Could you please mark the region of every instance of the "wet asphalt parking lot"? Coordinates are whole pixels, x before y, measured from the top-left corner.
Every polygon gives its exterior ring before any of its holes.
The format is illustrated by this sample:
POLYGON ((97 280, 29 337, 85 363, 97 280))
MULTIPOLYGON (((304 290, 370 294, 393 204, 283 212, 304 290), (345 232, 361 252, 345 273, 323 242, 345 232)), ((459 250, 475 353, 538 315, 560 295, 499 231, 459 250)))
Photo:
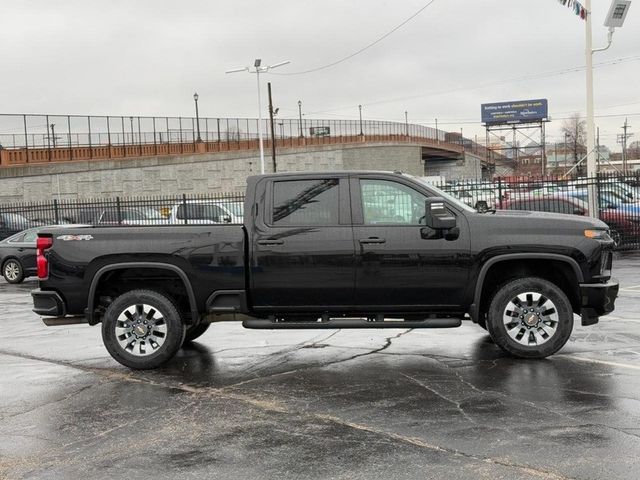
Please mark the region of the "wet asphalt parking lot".
POLYGON ((252 331, 235 324, 217 324, 164 368, 153 371, 130 371, 113 361, 102 346, 99 327, 82 326, 46 327, 31 310, 30 290, 38 284, 31 279, 18 286, 0 284, 0 479, 134 478, 139 479, 205 478, 240 479, 488 478, 493 479, 636 479, 640 470, 640 254, 624 254, 615 259, 614 272, 622 287, 615 312, 593 327, 576 326, 571 340, 557 355, 545 360, 517 360, 505 356, 478 326, 465 322, 461 328, 444 330, 252 331))

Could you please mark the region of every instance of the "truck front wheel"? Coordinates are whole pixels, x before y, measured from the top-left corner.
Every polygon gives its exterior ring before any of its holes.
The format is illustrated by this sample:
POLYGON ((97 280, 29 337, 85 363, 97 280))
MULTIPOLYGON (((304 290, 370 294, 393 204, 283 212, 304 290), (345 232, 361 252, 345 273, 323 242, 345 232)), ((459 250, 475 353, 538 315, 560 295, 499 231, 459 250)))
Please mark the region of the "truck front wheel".
POLYGON ((567 297, 561 289, 554 284, 541 278, 530 277, 511 281, 502 286, 494 295, 490 304, 487 321, 487 328, 494 342, 508 353, 520 358, 543 358, 553 354, 562 348, 570 337, 573 326, 573 310, 567 297))
POLYGON ((111 356, 121 364, 134 369, 149 369, 158 367, 172 358, 180 348, 184 340, 186 328, 178 309, 172 299, 159 292, 151 290, 133 290, 118 296, 107 308, 102 320, 102 335, 104 344, 111 356))

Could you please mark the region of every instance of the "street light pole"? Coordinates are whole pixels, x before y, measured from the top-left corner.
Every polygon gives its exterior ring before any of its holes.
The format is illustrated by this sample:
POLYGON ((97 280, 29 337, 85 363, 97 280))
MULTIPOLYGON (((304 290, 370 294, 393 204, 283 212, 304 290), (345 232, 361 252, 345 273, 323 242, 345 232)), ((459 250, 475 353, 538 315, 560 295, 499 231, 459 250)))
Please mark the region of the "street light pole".
POLYGON ((359 116, 360 132, 360 136, 361 136, 365 135, 363 134, 362 115, 362 104, 358 105, 359 109, 359 116))
POLYGON ((226 73, 248 72, 256 74, 258 95, 258 132, 259 142, 260 158, 261 174, 265 174, 264 147, 263 141, 262 122, 261 90, 260 87, 260 73, 265 73, 272 69, 288 64, 290 61, 285 61, 268 66, 261 66, 261 59, 255 59, 253 69, 251 67, 247 67, 226 71, 226 73))
MULTIPOLYGON (((585 26, 586 83, 587 135, 587 178, 593 178, 597 177, 597 167, 595 147, 595 128, 593 98, 593 52, 602 51, 608 49, 612 42, 612 38, 615 28, 623 25, 631 2, 628 0, 613 0, 604 23, 608 28, 608 42, 605 47, 594 49, 592 47, 592 17, 591 0, 585 0, 586 17, 585 26)), ((591 182, 588 188, 588 205, 591 216, 597 216, 598 212, 597 197, 597 191, 595 182, 591 182)))
POLYGON ((408 120, 408 111, 405 110, 405 134, 408 138, 409 135, 408 120))
POLYGON ((299 127, 300 135, 299 133, 300 138, 303 138, 304 136, 304 132, 302 120, 302 112, 301 114, 302 101, 300 100, 298 101, 299 113, 299 127))
POLYGON ((197 142, 202 142, 201 137, 200 127, 199 118, 198 102, 199 96, 196 91, 193 96, 195 104, 196 121, 197 131, 197 142))

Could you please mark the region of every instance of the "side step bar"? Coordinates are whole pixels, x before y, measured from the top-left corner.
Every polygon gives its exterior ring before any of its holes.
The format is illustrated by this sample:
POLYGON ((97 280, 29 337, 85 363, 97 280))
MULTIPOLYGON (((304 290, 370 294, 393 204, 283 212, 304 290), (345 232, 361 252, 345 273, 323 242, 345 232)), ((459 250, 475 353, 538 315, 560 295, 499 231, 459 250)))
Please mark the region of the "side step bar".
POLYGON ((461 319, 455 318, 433 318, 435 319, 413 320, 394 320, 372 321, 364 319, 332 319, 320 321, 276 321, 269 319, 250 319, 244 320, 242 324, 244 328, 253 329, 362 329, 371 328, 375 329, 386 328, 453 328, 461 326, 461 319))
POLYGON ((82 324, 89 323, 85 316, 65 316, 63 317, 42 317, 43 323, 47 326, 60 326, 76 324, 82 324))

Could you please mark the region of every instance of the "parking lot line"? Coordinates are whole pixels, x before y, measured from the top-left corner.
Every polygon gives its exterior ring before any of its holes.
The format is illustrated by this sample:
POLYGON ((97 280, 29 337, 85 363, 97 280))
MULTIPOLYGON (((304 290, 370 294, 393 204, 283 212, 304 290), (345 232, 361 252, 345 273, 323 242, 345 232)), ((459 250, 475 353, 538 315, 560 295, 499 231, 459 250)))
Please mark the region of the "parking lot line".
POLYGON ((559 357, 591 363, 595 363, 618 367, 631 369, 640 370, 640 365, 635 365, 623 363, 600 360, 591 359, 579 357, 571 355, 559 355, 559 357))

